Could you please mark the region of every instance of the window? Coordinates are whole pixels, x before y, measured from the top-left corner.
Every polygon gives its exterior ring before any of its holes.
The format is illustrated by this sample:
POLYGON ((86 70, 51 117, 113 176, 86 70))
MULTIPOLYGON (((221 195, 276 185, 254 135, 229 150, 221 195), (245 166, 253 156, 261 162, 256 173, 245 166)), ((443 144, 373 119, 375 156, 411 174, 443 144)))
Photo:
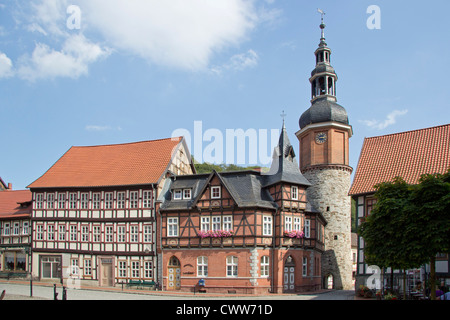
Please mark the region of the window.
POLYGON ((100 226, 93 226, 93 241, 96 242, 100 242, 101 240, 101 233, 100 226))
POLYGON ((69 209, 76 209, 77 201, 77 194, 75 193, 70 193, 69 196, 69 209))
POLYGON ((29 222, 23 222, 22 233, 24 235, 28 235, 29 233, 29 222))
POLYGON ((238 273, 238 258, 234 256, 228 256, 226 259, 227 277, 237 277, 238 273))
POLYGON ((118 276, 121 278, 126 278, 127 276, 127 262, 125 261, 119 261, 118 270, 118 276))
POLYGON ((55 230, 54 225, 48 225, 47 230, 47 240, 51 241, 55 240, 54 234, 55 230))
POLYGON ((174 200, 181 200, 182 198, 182 190, 174 190, 173 197, 174 200))
POLYGON ((212 219, 212 231, 216 231, 221 229, 221 217, 219 216, 213 216, 212 219))
POLYGON ((296 186, 292 186, 291 189, 291 199, 294 200, 298 200, 298 187, 296 186))
POLYGON ((131 270, 132 274, 132 278, 139 278, 140 274, 139 270, 140 266, 139 265, 139 261, 132 261, 132 265, 131 270))
POLYGON ((201 256, 197 258, 197 277, 207 277, 208 275, 208 258, 205 256, 201 256))
POLYGON ((138 208, 138 191, 133 191, 131 192, 130 193, 130 208, 138 208))
POLYGON ((85 259, 84 262, 84 275, 87 276, 91 276, 92 274, 92 261, 89 259, 85 259))
POLYGON ((71 259, 71 265, 70 270, 72 275, 74 276, 78 276, 79 274, 79 272, 78 259, 71 259))
POLYGON ((174 237, 178 236, 178 218, 168 218, 168 231, 167 235, 170 237, 174 237))
POLYGON ((70 228, 70 241, 77 241, 77 226, 75 225, 71 225, 70 228))
POLYGON ((15 223, 14 224, 13 229, 13 233, 11 234, 15 235, 19 235, 20 227, 19 228, 19 223, 17 222, 15 223))
POLYGON ((58 230, 59 240, 61 241, 65 241, 66 235, 66 230, 65 225, 60 225, 58 226, 58 230))
MULTIPOLYGON (((37 225, 36 241, 37 240, 43 240, 44 226, 42 225, 37 225)), ((8 226, 8 235, 9 233, 9 224, 8 226)))
POLYGON ((371 211, 372 211, 374 206, 376 203, 376 199, 367 199, 366 202, 366 216, 370 215, 371 211))
POLYGON ((82 193, 81 195, 81 199, 80 203, 81 209, 88 209, 89 195, 88 193, 82 193))
POLYGON ((261 258, 261 262, 260 266, 261 270, 261 277, 268 277, 269 275, 269 256, 262 256, 261 258))
POLYGON ((125 207, 125 192, 118 192, 117 197, 117 208, 120 209, 124 209, 125 207))
POLYGON ((120 242, 125 242, 126 240, 126 227, 122 225, 117 227, 117 237, 118 235, 117 241, 120 242))
POLYGON ((285 219, 285 225, 284 229, 287 233, 288 232, 292 231, 292 217, 290 216, 286 216, 285 219))
POLYGON ((36 198, 35 207, 37 209, 42 209, 43 207, 43 194, 36 194, 36 198))
POLYGON ((58 270, 61 264, 61 257, 48 256, 46 257, 42 257, 41 262, 41 270, 42 278, 52 279, 53 278, 58 278, 60 277, 60 273, 58 270))
POLYGON ((145 261, 144 264, 144 277, 148 279, 152 279, 153 277, 153 265, 152 261, 145 261))
POLYGON ((183 192, 183 199, 191 199, 191 189, 184 189, 183 192))
POLYGON ((310 238, 310 219, 306 219, 305 222, 305 231, 304 229, 305 238, 310 238))
POLYGON ((58 196, 58 209, 65 209, 65 205, 66 195, 65 193, 59 193, 58 196))
POLYGON ((201 231, 209 231, 210 225, 210 217, 201 217, 201 231))
POLYGON ((3 229, 3 235, 5 236, 9 236, 10 234, 10 225, 9 223, 5 223, 3 229))
POLYGON ((152 240, 152 226, 150 225, 144 225, 144 243, 150 243, 152 240))
POLYGON ((113 226, 106 226, 105 229, 105 241, 108 242, 112 242, 113 240, 113 226))
POLYGON ((293 227, 294 229, 292 230, 300 231, 301 229, 301 218, 299 217, 294 217, 294 222, 293 227))
POLYGON ((302 271, 302 275, 305 276, 307 276, 307 257, 303 257, 302 271))
POLYGON ((82 226, 81 241, 84 242, 89 242, 89 226, 82 226))
POLYGON ((113 207, 113 193, 111 192, 107 192, 109 193, 105 193, 105 209, 112 209, 113 207))
POLYGON ((138 226, 131 226, 130 229, 130 241, 133 242, 138 242, 138 237, 139 235, 138 230, 138 226))
POLYGON ((223 219, 223 230, 226 231, 232 231, 233 229, 232 216, 224 216, 223 219))
POLYGON ((50 209, 54 209, 54 205, 55 197, 54 193, 48 193, 47 196, 47 208, 50 209))
POLYGON ((219 186, 215 186, 211 187, 211 198, 213 199, 217 199, 221 198, 221 187, 219 186))
POLYGON ((151 208, 152 206, 151 200, 152 196, 152 192, 150 191, 144 191, 143 194, 143 207, 146 208, 151 208))
POLYGON ((263 216, 263 235, 266 236, 272 236, 272 216, 263 216))
POLYGON ((94 193, 93 196, 92 205, 92 209, 100 209, 100 203, 101 199, 100 201, 101 196, 100 193, 94 193))

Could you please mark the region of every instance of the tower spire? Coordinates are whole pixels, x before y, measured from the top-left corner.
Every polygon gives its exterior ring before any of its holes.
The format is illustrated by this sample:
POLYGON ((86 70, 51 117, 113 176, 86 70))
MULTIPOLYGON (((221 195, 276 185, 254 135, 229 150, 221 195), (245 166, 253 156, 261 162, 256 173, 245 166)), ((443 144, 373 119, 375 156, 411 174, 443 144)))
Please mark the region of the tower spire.
POLYGON ((325 45, 326 47, 325 39, 325 35, 324 30, 326 26, 324 23, 324 16, 326 13, 322 10, 318 8, 317 10, 321 15, 321 22, 320 26, 321 32, 321 43, 323 42, 325 45))

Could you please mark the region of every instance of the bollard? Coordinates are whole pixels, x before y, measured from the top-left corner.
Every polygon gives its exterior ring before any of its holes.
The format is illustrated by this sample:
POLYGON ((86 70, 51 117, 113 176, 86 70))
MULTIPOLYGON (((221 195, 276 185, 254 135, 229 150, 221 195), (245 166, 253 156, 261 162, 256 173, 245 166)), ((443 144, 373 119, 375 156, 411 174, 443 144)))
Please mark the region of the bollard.
POLYGON ((54 284, 54 300, 58 300, 57 296, 58 298, 58 294, 56 288, 56 284, 54 284))
POLYGON ((63 286, 63 296, 62 300, 67 300, 67 288, 63 286))

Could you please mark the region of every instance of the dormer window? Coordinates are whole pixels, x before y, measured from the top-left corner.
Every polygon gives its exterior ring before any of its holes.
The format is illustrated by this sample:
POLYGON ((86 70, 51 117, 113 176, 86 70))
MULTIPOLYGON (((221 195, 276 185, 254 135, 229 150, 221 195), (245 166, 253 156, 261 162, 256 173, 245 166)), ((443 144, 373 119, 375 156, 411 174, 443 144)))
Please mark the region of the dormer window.
POLYGON ((173 190, 173 200, 187 200, 192 198, 192 189, 175 189, 177 190, 173 190))
POLYGON ((191 189, 184 189, 183 192, 183 199, 191 199, 191 189))
POLYGON ((182 190, 174 190, 173 197, 174 200, 181 200, 182 198, 182 190))
POLYGON ((221 198, 221 187, 219 186, 215 186, 211 187, 211 198, 213 199, 217 199, 221 198))

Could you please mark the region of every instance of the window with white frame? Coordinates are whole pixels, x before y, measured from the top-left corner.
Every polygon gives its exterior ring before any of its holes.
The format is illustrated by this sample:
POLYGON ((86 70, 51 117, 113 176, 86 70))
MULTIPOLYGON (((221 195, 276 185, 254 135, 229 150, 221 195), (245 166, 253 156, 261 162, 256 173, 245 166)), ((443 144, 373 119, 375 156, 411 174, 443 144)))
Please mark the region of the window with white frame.
POLYGON ((183 189, 183 199, 188 200, 186 199, 191 199, 191 189, 183 189))
POLYGON ((140 276, 140 265, 139 261, 132 261, 131 264, 131 268, 132 278, 139 278, 140 276))
POLYGON ((65 241, 66 237, 66 229, 65 225, 62 224, 58 226, 58 236, 59 241, 65 241))
POLYGON ((260 264, 261 272, 261 277, 268 277, 269 275, 269 256, 263 256, 262 255, 260 264))
POLYGON ((113 226, 106 226, 105 229, 105 242, 113 242, 113 226))
POLYGON ((38 209, 42 209, 43 207, 43 203, 44 195, 40 193, 38 194, 36 194, 35 208, 38 209))
POLYGON ((138 191, 131 191, 130 194, 130 208, 138 208, 138 191))
POLYGON ((173 200, 181 200, 182 198, 182 190, 174 190, 173 195, 173 200))
POLYGON ((211 198, 213 199, 217 199, 221 198, 221 187, 219 186, 215 186, 211 187, 211 198))
POLYGON ((54 209, 55 195, 54 193, 47 193, 47 209, 54 209))
POLYGON ((88 209, 89 201, 89 193, 81 193, 80 205, 81 209, 88 209))
POLYGON ((130 226, 130 242, 138 242, 139 234, 138 230, 138 226, 134 225, 132 226, 130 226))
POLYGON ((229 277, 237 277, 238 273, 238 258, 234 256, 228 256, 226 259, 226 271, 227 269, 226 276, 229 277))
POLYGON ((85 259, 84 262, 84 276, 91 276, 92 274, 92 263, 91 259, 85 259))
POLYGON ((302 270, 302 274, 303 276, 307 276, 307 257, 303 257, 302 270))
POLYGON ((296 186, 292 186, 291 189, 291 199, 294 200, 298 200, 298 187, 296 186))
POLYGON ((143 207, 146 208, 151 208, 152 206, 151 199, 152 201, 152 191, 143 191, 143 207))
POLYGON ((210 229, 210 218, 209 216, 207 217, 201 217, 201 231, 209 231, 210 229))
POLYGON ((272 216, 263 216, 263 235, 266 236, 272 236, 272 231, 273 227, 272 222, 272 216))
POLYGON ((84 242, 89 242, 89 226, 84 225, 83 227, 82 225, 81 236, 81 241, 84 242))
POLYGON ((74 276, 78 276, 79 274, 79 270, 78 259, 71 259, 71 263, 70 270, 72 275, 74 276))
POLYGON ((301 229, 301 218, 299 217, 294 217, 294 219, 293 230, 300 231, 301 229))
POLYGON ((144 261, 144 277, 148 279, 152 279, 153 277, 153 265, 152 261, 144 261))
POLYGON ((100 207, 101 201, 101 194, 99 193, 93 193, 92 204, 92 209, 100 209, 101 205, 100 207))
POLYGON ((305 219, 305 225, 304 230, 305 228, 304 232, 305 238, 310 238, 310 221, 311 223, 310 219, 305 219))
POLYGON ((13 226, 13 230, 12 235, 17 235, 15 236, 19 235, 20 230, 20 226, 18 222, 15 222, 13 226))
POLYGON ((8 223, 4 223, 3 226, 3 235, 5 236, 9 236, 10 234, 10 224, 8 223))
POLYGON ((199 256, 197 259, 197 277, 207 277, 208 275, 208 258, 205 256, 199 256))
POLYGON ((120 242, 125 242, 126 240, 126 227, 124 225, 121 225, 117 226, 117 241, 120 242))
POLYGON ((232 216, 224 216, 223 219, 223 230, 226 231, 233 231, 233 225, 232 216))
POLYGON ((66 194, 64 193, 59 193, 58 196, 58 209, 65 209, 66 194))
POLYGON ((47 240, 51 241, 55 240, 55 229, 54 225, 48 225, 47 228, 47 240))
POLYGON ((75 225, 71 225, 70 228, 70 241, 77 241, 77 226, 75 225))
POLYGON ((30 222, 26 221, 24 222, 23 223, 22 230, 22 234, 24 235, 28 235, 29 233, 29 223, 30 222))
POLYGON ((119 261, 118 266, 118 276, 121 278, 126 278, 127 276, 127 262, 125 261, 119 261))
POLYGON ((117 195, 117 208, 120 209, 124 209, 125 207, 125 192, 118 192, 117 195))
POLYGON ((75 209, 77 208, 76 204, 77 206, 77 194, 75 193, 70 193, 69 196, 69 209, 75 209))
POLYGON ((99 226, 93 226, 93 241, 96 242, 101 242, 101 227, 99 226))
MULTIPOLYGON (((36 240, 43 240, 44 228, 44 226, 42 225, 37 225, 36 236, 36 240)), ((8 226, 8 235, 9 233, 9 224, 8 226)))
POLYGON ((213 216, 212 219, 211 229, 212 231, 216 231, 221 229, 221 217, 219 216, 213 216))
POLYGON ((143 227, 144 231, 143 233, 144 239, 144 243, 150 243, 152 240, 152 226, 150 225, 144 225, 143 227))
POLYGON ((167 232, 167 236, 172 237, 177 237, 178 235, 178 218, 168 218, 167 221, 167 226, 168 230, 167 232))
POLYGON ((285 216, 285 225, 284 229, 287 233, 288 232, 292 231, 292 216, 285 216))
POLYGON ((109 192, 105 193, 105 209, 113 209, 113 194, 112 192, 109 192))

